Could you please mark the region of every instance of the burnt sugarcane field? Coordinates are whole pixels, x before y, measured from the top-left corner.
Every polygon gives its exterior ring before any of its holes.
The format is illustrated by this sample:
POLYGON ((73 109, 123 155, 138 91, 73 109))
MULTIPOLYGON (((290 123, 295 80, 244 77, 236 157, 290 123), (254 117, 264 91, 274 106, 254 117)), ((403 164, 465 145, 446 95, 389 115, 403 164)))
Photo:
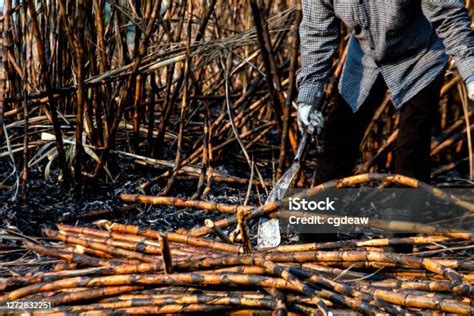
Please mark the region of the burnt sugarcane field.
POLYGON ((216 315, 437 315, 474 313, 474 45, 474 1, 284 0, 0 0, 0 315, 153 315, 157 314, 216 315))

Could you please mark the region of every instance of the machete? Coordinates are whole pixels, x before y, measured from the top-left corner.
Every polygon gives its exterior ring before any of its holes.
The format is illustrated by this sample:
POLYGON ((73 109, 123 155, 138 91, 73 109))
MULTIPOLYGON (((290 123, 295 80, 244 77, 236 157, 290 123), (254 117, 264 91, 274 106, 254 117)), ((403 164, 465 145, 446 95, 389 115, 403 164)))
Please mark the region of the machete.
MULTIPOLYGON (((278 181, 270 193, 264 205, 282 200, 289 188, 293 180, 293 179, 300 169, 306 155, 307 150, 312 140, 314 134, 312 135, 304 130, 302 138, 291 166, 278 181)), ((270 219, 262 217, 259 220, 257 236, 257 242, 258 248, 270 248, 278 246, 281 242, 280 224, 278 219, 270 219)), ((319 102, 320 106, 315 106, 310 110, 310 114, 316 110, 319 111, 323 102, 319 102)))

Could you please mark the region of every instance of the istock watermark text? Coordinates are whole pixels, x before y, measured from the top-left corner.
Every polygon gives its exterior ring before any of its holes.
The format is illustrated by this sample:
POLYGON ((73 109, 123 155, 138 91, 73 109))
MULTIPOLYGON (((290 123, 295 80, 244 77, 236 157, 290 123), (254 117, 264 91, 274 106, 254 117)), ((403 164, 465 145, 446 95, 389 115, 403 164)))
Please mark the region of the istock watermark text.
POLYGON ((331 200, 328 196, 324 200, 316 201, 311 200, 309 201, 303 198, 298 197, 294 197, 289 199, 289 210, 294 211, 335 211, 335 205, 336 199, 331 200))

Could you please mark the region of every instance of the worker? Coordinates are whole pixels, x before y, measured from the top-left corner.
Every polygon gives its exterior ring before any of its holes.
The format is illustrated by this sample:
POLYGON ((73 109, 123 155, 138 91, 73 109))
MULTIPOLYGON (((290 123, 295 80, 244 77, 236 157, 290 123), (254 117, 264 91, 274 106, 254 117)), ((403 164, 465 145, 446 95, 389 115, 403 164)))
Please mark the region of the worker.
POLYGON ((302 67, 298 75, 298 122, 301 130, 322 131, 319 136, 325 146, 318 159, 316 178, 319 183, 351 175, 355 163, 359 156, 359 146, 365 131, 374 114, 384 97, 387 89, 391 92, 391 101, 400 114, 399 132, 395 150, 394 172, 428 182, 430 178, 430 150, 432 125, 438 108, 440 92, 448 62, 448 55, 452 57, 462 78, 466 84, 469 98, 474 101, 474 35, 471 25, 471 20, 461 0, 302 0, 303 19, 300 27, 302 67), (347 56, 341 76, 335 101, 324 116, 319 110, 309 112, 323 102, 325 84, 333 66, 333 59, 338 49, 341 33, 340 26, 343 22, 350 34, 347 56))

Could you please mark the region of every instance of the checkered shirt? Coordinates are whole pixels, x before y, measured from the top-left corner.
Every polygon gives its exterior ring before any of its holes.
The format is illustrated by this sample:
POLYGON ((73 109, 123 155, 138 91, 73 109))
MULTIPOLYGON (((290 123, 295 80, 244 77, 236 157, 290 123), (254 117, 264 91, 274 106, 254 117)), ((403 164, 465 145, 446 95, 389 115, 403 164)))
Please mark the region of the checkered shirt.
POLYGON ((298 76, 298 103, 314 104, 315 100, 323 94, 325 82, 331 71, 333 58, 337 51, 340 38, 340 22, 346 25, 351 34, 348 53, 339 85, 339 92, 355 112, 365 100, 378 76, 382 76, 391 92, 394 105, 398 108, 434 80, 444 69, 448 61, 447 55, 452 56, 462 77, 466 82, 474 77, 474 33, 471 27, 471 21, 461 0, 302 0, 303 19, 300 27, 302 66, 298 76))

